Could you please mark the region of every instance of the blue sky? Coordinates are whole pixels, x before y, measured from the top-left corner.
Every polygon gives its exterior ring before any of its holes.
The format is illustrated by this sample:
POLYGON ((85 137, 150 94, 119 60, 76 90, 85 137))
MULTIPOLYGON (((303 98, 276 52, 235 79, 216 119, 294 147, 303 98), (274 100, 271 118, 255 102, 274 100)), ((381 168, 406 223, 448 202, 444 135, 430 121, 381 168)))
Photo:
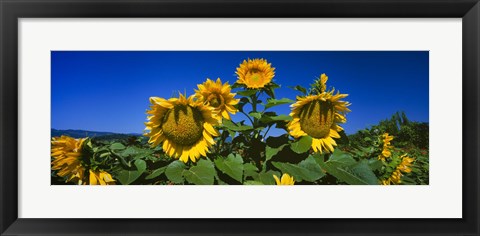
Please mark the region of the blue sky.
MULTIPOLYGON (((330 76, 327 85, 349 95, 345 100, 351 102, 351 111, 347 116, 347 123, 342 125, 348 134, 378 123, 380 120, 388 118, 397 111, 405 111, 410 120, 428 122, 429 116, 429 56, 427 51, 417 52, 397 51, 391 52, 331 51, 172 51, 55 51, 51 52, 52 91, 52 129, 77 129, 123 133, 143 133, 146 111, 149 107, 149 97, 154 96, 168 98, 178 95, 179 91, 190 95, 194 93, 193 89, 207 78, 214 79, 219 78, 232 84, 236 81, 235 69, 246 58, 266 58, 276 69, 275 82, 283 86, 275 91, 278 98, 286 97, 294 100, 298 92, 287 87, 301 85, 307 88, 322 72, 330 76)), ((288 104, 274 108, 278 114, 288 114, 290 110, 288 104)), ((244 119, 243 114, 236 114, 234 120, 244 119)), ((272 135, 281 134, 277 129, 272 135)))

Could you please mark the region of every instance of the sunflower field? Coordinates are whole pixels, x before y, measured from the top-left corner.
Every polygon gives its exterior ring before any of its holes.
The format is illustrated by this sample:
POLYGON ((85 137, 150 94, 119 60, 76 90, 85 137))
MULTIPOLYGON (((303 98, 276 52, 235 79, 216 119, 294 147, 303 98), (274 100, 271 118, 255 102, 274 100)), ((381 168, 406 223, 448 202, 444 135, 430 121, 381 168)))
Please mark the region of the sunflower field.
POLYGON ((223 83, 221 79, 200 81, 190 94, 182 93, 170 98, 150 97, 150 107, 147 111, 144 135, 115 138, 74 138, 64 135, 51 138, 51 184, 102 185, 341 185, 429 185, 428 124, 410 121, 404 113, 399 112, 378 124, 348 136, 341 126, 348 121, 349 105, 348 96, 329 86, 331 81, 326 74, 322 74, 310 85, 298 85, 290 87, 298 92, 297 98, 277 98, 274 91, 281 86, 274 81, 275 69, 266 59, 246 59, 236 68, 237 81, 231 85, 227 82, 223 83), (291 106, 290 114, 277 114, 273 108, 277 106, 291 106), (269 135, 270 129, 281 129, 283 134, 275 136, 269 135), (232 115, 244 118, 233 121, 232 115))

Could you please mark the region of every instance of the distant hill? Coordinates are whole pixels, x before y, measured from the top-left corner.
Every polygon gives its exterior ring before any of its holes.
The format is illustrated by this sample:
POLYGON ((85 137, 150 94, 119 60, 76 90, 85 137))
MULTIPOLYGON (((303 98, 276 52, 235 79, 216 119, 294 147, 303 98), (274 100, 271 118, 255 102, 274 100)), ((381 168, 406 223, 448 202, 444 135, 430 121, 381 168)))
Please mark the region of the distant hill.
POLYGON ((102 137, 106 136, 113 137, 122 137, 137 136, 141 136, 141 134, 129 133, 131 134, 122 134, 110 132, 99 132, 95 131, 77 130, 67 129, 69 130, 63 130, 51 129, 51 136, 54 137, 65 135, 75 138, 80 138, 91 137, 89 138, 96 137, 102 137))

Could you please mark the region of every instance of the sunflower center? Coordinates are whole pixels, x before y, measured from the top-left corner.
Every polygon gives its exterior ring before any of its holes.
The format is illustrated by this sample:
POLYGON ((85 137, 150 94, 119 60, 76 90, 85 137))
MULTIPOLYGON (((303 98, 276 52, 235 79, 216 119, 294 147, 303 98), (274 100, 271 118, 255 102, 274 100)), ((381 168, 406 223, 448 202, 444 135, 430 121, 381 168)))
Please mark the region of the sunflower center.
POLYGON ((257 82, 261 79, 261 76, 257 73, 253 74, 251 77, 252 81, 257 82))
POLYGON ((176 105, 175 107, 167 112, 163 118, 162 127, 163 132, 166 137, 173 142, 177 144, 186 145, 191 145, 195 143, 202 138, 204 120, 201 112, 195 108, 187 105, 176 105))
POLYGON ((257 68, 253 68, 249 71, 248 76, 251 82, 258 82, 263 80, 263 77, 260 70, 256 69, 257 68))
POLYGON ((331 128, 334 122, 334 109, 333 104, 329 101, 323 101, 315 100, 305 105, 302 109, 300 113, 300 125, 303 131, 313 138, 324 138, 328 136, 331 128))
POLYGON ((216 93, 213 93, 209 95, 207 99, 208 100, 210 105, 216 108, 217 107, 221 106, 224 102, 223 96, 220 95, 216 93))

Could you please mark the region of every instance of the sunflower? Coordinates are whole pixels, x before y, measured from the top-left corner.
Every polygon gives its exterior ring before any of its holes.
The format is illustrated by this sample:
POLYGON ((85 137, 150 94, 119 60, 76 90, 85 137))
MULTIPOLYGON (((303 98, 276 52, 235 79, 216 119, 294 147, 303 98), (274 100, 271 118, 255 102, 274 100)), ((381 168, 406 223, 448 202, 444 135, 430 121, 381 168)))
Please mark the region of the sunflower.
POLYGON ((151 110, 147 111, 149 121, 145 123, 146 129, 150 131, 144 135, 149 137, 149 142, 151 146, 156 146, 163 142, 163 149, 165 153, 186 163, 189 159, 194 162, 202 156, 205 156, 209 149, 215 142, 213 137, 221 135, 213 126, 218 125, 218 121, 215 117, 214 108, 206 105, 203 102, 195 101, 193 95, 187 98, 184 95, 180 94, 179 98, 171 98, 168 100, 162 98, 154 97, 150 97, 151 106, 151 110))
POLYGON ((402 174, 400 170, 396 169, 397 170, 394 170, 389 178, 385 180, 382 180, 382 184, 384 185, 399 184, 401 183, 401 180, 402 174))
POLYGON ((327 88, 326 83, 328 81, 328 77, 324 72, 315 82, 312 86, 314 86, 313 87, 312 91, 317 93, 321 93, 325 92, 327 88))
POLYGON ((273 175, 273 176, 275 180, 277 185, 294 185, 295 182, 293 177, 286 173, 284 173, 281 177, 281 179, 280 179, 275 175, 273 175))
POLYGON ((96 171, 89 170, 89 184, 92 185, 115 185, 115 181, 110 174, 102 170, 96 171))
POLYGON ((391 156, 391 150, 393 147, 390 143, 393 139, 395 137, 389 135, 388 133, 385 133, 382 135, 383 139, 383 147, 382 152, 378 157, 378 159, 384 161, 391 156))
POLYGON ((295 138, 299 138, 303 136, 308 136, 312 137, 312 149, 316 152, 324 153, 322 151, 333 152, 334 148, 337 144, 333 138, 341 138, 338 132, 344 129, 337 124, 346 122, 345 113, 350 111, 347 107, 351 104, 340 99, 347 97, 347 94, 340 94, 338 91, 335 95, 333 90, 329 92, 325 92, 315 95, 309 95, 305 97, 297 97, 297 102, 291 105, 292 109, 290 115, 293 119, 286 125, 290 134, 295 138))
POLYGON ((408 154, 405 154, 401 156, 401 162, 395 169, 392 173, 388 179, 382 180, 382 184, 385 185, 396 184, 400 184, 401 182, 401 177, 403 176, 402 172, 405 173, 409 173, 412 171, 411 167, 414 160, 414 158, 411 158, 406 155, 408 154))
POLYGON ((271 67, 271 64, 264 59, 247 59, 249 60, 244 60, 236 70, 236 74, 238 78, 237 83, 240 84, 244 84, 247 88, 254 89, 262 88, 266 85, 271 82, 275 74, 275 68, 271 67))
POLYGON ((72 182, 80 185, 84 183, 84 175, 85 169, 82 164, 82 152, 83 144, 87 138, 80 139, 76 139, 66 136, 52 138, 51 145, 51 156, 53 159, 51 163, 52 165, 52 170, 58 170, 57 174, 58 176, 66 178, 66 182, 72 182))
POLYGON ((207 80, 202 84, 198 84, 198 90, 195 90, 196 94, 194 95, 200 100, 198 101, 204 102, 208 105, 214 107, 218 115, 217 118, 219 119, 224 118, 229 120, 231 119, 229 113, 234 114, 238 111, 234 106, 239 103, 239 99, 235 99, 234 97, 236 94, 231 92, 231 88, 227 81, 224 85, 223 85, 219 77, 216 82, 207 78, 207 80))
POLYGON ((414 160, 414 158, 410 158, 405 154, 400 158, 402 158, 402 162, 397 166, 397 169, 405 173, 409 173, 413 170, 410 168, 414 160))
POLYGON ((390 145, 390 143, 394 138, 395 137, 388 134, 389 133, 385 133, 381 136, 383 137, 383 141, 384 145, 390 145))

